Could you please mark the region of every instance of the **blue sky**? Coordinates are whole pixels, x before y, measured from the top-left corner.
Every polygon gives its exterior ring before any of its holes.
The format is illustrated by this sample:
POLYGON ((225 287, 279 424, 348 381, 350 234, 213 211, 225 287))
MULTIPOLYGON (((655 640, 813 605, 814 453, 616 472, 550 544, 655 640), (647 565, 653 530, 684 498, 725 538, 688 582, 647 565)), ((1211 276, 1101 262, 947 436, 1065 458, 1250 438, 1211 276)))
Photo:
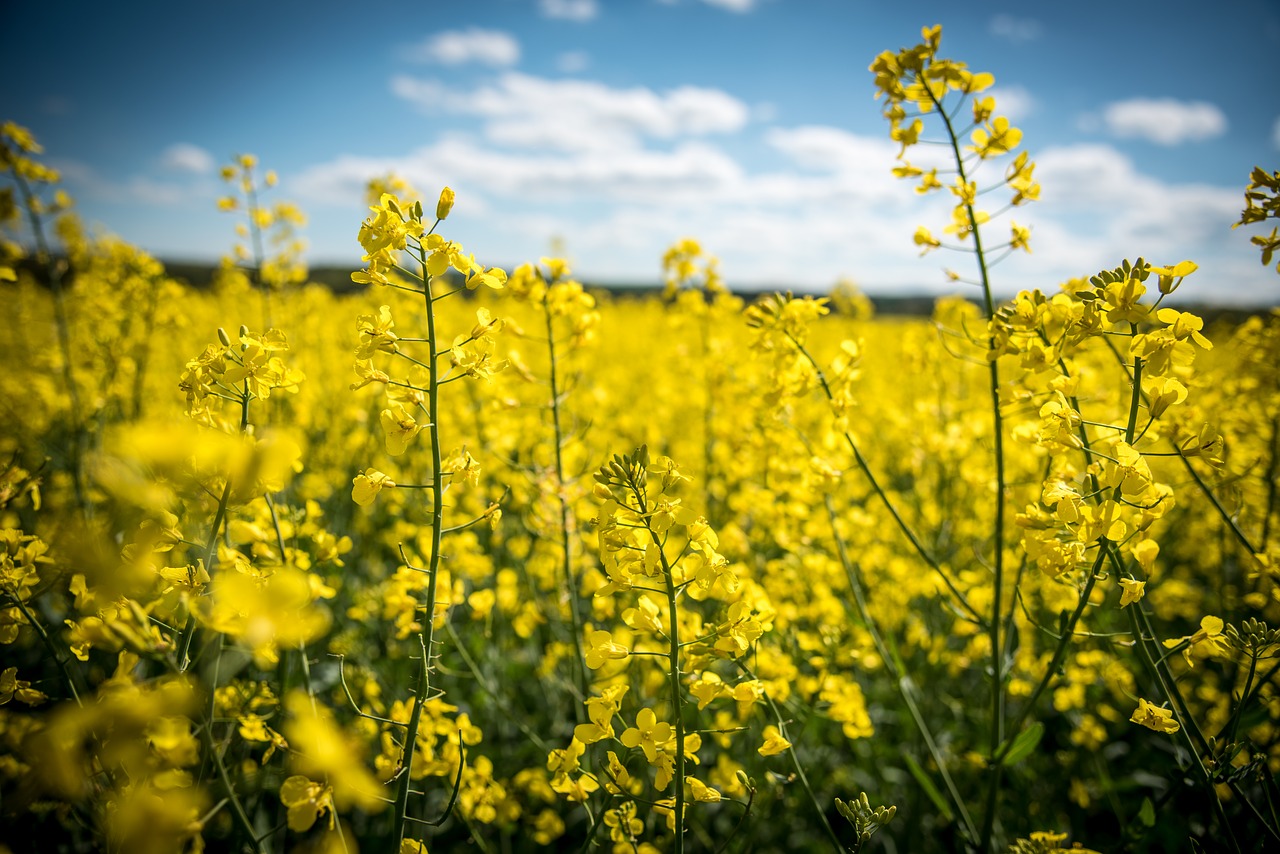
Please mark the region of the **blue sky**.
POLYGON ((1189 258, 1202 265, 1186 296, 1222 302, 1280 304, 1280 276, 1261 265, 1244 228, 1231 231, 1252 166, 1280 167, 1280 94, 1274 62, 1280 51, 1280 4, 1274 2, 943 3, 869 4, 831 0, 485 0, 417 3, 233 2, 209 4, 163 2, 10 4, 0 46, 10 68, 0 116, 27 126, 39 137, 86 219, 167 259, 215 259, 234 242, 234 218, 217 212, 218 166, 247 151, 281 176, 275 195, 304 209, 310 261, 358 264, 364 181, 391 169, 404 175, 430 199, 447 183, 459 199, 444 232, 485 263, 509 266, 545 255, 559 238, 581 278, 597 281, 656 282, 664 247, 687 234, 718 255, 730 286, 823 290, 846 275, 872 293, 947 292, 942 267, 969 274, 974 262, 959 253, 919 256, 910 238, 919 223, 941 232, 950 195, 922 199, 890 174, 895 155, 867 67, 878 52, 917 43, 922 25, 943 24, 942 53, 995 74, 998 109, 1021 127, 1043 188, 1042 201, 1013 212, 1032 231, 1033 255, 1011 258, 994 271, 1000 289, 1041 288, 1141 255, 1163 264, 1189 258))

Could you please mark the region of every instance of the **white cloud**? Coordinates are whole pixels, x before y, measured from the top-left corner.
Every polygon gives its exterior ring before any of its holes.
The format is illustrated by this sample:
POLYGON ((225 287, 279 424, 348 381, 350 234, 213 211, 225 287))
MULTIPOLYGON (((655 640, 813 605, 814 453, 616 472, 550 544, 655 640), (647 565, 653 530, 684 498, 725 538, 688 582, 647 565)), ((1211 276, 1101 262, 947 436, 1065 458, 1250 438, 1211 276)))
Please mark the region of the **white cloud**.
POLYGON ((1002 38, 1014 43, 1024 43, 1036 40, 1041 36, 1043 29, 1040 23, 1034 19, 1020 18, 1005 14, 998 14, 991 19, 988 25, 988 30, 991 35, 1002 38))
POLYGON ((736 132, 746 125, 750 112, 744 103, 720 90, 684 86, 660 94, 644 87, 616 89, 594 81, 544 79, 517 73, 505 73, 496 82, 468 92, 444 86, 437 81, 398 76, 392 80, 392 92, 427 111, 476 115, 485 120, 485 134, 490 140, 511 146, 573 150, 636 148, 644 137, 669 140, 681 137, 736 132))
POLYGON ((756 0, 702 0, 706 4, 736 13, 746 13, 752 11, 756 4, 756 0))
MULTIPOLYGON (((862 136, 834 127, 769 128, 762 140, 780 156, 770 171, 752 171, 706 142, 684 142, 668 150, 540 152, 502 150, 475 138, 453 137, 395 158, 343 158, 315 166, 289 183, 291 191, 310 203, 340 202, 352 212, 334 245, 351 245, 364 182, 369 176, 395 170, 429 193, 446 184, 457 189, 459 202, 448 232, 487 264, 517 264, 545 254, 552 238, 563 235, 579 276, 594 282, 657 282, 661 253, 678 237, 693 236, 720 258, 727 282, 737 288, 792 287, 822 291, 842 275, 851 275, 871 292, 954 292, 940 272, 944 265, 974 276, 973 257, 955 252, 920 258, 911 236, 921 223, 939 234, 950 219, 951 195, 944 192, 921 197, 890 174, 897 147, 878 136, 862 136)), ((1032 227, 1033 255, 1016 254, 994 268, 994 283, 999 294, 1030 287, 1050 292, 1066 278, 1088 275, 1141 255, 1158 264, 1193 259, 1202 269, 1184 288, 1183 299, 1266 300, 1257 260, 1245 236, 1226 227, 1238 216, 1238 188, 1167 183, 1141 172, 1134 161, 1107 144, 1044 150, 1037 169, 1045 200, 998 218, 983 230, 989 246, 1007 239, 1009 217, 1032 227)))
POLYGON ((500 31, 477 28, 442 32, 429 37, 408 52, 409 58, 416 61, 455 65, 477 63, 500 67, 514 65, 520 58, 520 45, 510 34, 500 31))
MULTIPOLYGON (((1037 158, 1036 175, 1042 186, 1042 200, 1016 217, 1047 225, 1039 239, 1032 238, 1036 261, 1061 271, 1060 276, 1088 275, 1140 255, 1155 263, 1174 263, 1190 256, 1206 271, 1219 270, 1239 256, 1243 242, 1228 226, 1238 218, 1239 192, 1235 188, 1198 184, 1172 184, 1141 173, 1132 159, 1110 146, 1091 144, 1046 149, 1037 158)), ((1196 276, 1196 288, 1213 287, 1220 291, 1195 293, 1189 286, 1187 297, 1214 301, 1222 296, 1229 280, 1211 274, 1196 276)))
POLYGON ((549 18, 576 21, 587 21, 595 18, 599 11, 596 0, 540 0, 539 8, 543 15, 549 18))
POLYGON ((795 128, 772 128, 764 134, 766 143, 785 154, 796 164, 805 168, 847 174, 888 177, 894 164, 898 145, 884 138, 860 136, 841 129, 827 126, 803 126, 795 128))
POLYGON ((213 155, 205 149, 189 143, 178 143, 168 147, 161 155, 160 162, 161 166, 168 170, 198 174, 206 174, 212 172, 215 162, 213 155))
POLYGON ((299 196, 320 202, 347 203, 360 195, 368 178, 391 170, 405 176, 415 187, 452 186, 461 196, 465 190, 519 203, 523 198, 553 201, 651 203, 671 198, 673 194, 723 193, 724 188, 740 183, 744 176, 738 164, 715 148, 696 142, 684 142, 669 151, 605 149, 570 153, 517 153, 489 148, 465 138, 449 138, 396 159, 347 157, 303 171, 290 185, 299 196))
POLYGON ((1168 98, 1159 99, 1136 98, 1109 104, 1102 111, 1102 122, 1113 135, 1123 138, 1141 138, 1162 145, 1170 146, 1190 141, 1198 141, 1223 135, 1227 128, 1227 118, 1216 105, 1205 102, 1186 102, 1168 98))
POLYGON ((1019 86, 995 87, 982 93, 982 96, 990 96, 995 98, 997 113, 1006 117, 1015 123, 1021 122, 1034 112, 1037 106, 1037 101, 1026 88, 1019 86))
POLYGON ((146 176, 138 175, 124 177, 118 180, 105 178, 86 162, 71 160, 61 160, 53 164, 57 167, 73 196, 111 204, 136 203, 150 207, 168 207, 191 204, 194 199, 204 199, 212 196, 208 187, 193 187, 159 181, 146 176))
POLYGON ((590 64, 590 56, 584 51, 567 51, 558 55, 556 62, 556 67, 561 73, 570 74, 580 73, 588 68, 590 64))

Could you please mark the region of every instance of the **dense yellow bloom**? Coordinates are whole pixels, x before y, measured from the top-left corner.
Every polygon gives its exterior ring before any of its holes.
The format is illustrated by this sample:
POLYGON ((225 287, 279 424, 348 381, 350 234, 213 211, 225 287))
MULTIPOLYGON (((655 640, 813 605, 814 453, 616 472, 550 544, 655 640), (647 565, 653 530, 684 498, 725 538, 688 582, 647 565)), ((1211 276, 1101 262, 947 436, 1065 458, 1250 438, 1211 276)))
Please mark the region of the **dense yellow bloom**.
POLYGON ((393 488, 397 485, 385 474, 374 469, 367 469, 353 479, 353 486, 351 495, 354 502, 362 506, 367 506, 372 503, 380 491, 384 488, 393 488))
POLYGON ((1120 601, 1120 607, 1125 607, 1135 602, 1140 601, 1143 597, 1146 582, 1126 578, 1122 578, 1118 580, 1122 588, 1122 595, 1120 601))
POLYGON ((771 756, 779 754, 791 748, 792 744, 782 735, 778 727, 769 725, 764 728, 762 745, 756 751, 762 756, 771 756))
POLYGON ((1140 697, 1138 707, 1130 717, 1130 721, 1161 733, 1170 734, 1177 732, 1180 728, 1179 723, 1173 719, 1172 711, 1155 706, 1145 699, 1140 697))
POLYGON ((332 788, 313 781, 303 775, 295 775, 286 779, 281 786, 279 793, 280 800, 287 810, 287 822, 290 829, 299 833, 309 830, 318 818, 326 812, 329 812, 329 829, 333 831, 335 824, 334 808, 332 788))
POLYGON ((1001 116, 993 119, 983 127, 975 130, 972 135, 973 146, 970 150, 974 151, 983 159, 1008 152, 1014 148, 1020 143, 1022 134, 1021 130, 1010 125, 1008 119, 1001 116))
POLYGON ((596 670, 609 660, 618 660, 626 658, 631 652, 624 646, 614 642, 612 634, 607 630, 597 630, 590 633, 587 638, 589 647, 586 653, 586 660, 587 666, 596 670))
POLYGON ((654 710, 646 707, 638 713, 635 726, 627 728, 620 737, 620 741, 628 748, 640 747, 651 765, 657 765, 659 761, 659 748, 673 738, 674 731, 670 724, 664 721, 658 722, 654 710))

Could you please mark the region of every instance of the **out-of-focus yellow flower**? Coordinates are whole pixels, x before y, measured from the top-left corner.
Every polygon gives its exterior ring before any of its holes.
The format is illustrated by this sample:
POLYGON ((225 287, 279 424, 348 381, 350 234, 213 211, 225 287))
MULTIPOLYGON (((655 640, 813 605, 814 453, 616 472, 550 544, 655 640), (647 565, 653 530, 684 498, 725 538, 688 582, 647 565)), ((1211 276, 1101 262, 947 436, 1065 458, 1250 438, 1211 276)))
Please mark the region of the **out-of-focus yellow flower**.
POLYGON ((1179 723, 1173 719, 1173 712, 1159 707, 1140 697, 1138 707, 1131 716, 1130 721, 1161 733, 1170 734, 1177 732, 1180 728, 1179 723))

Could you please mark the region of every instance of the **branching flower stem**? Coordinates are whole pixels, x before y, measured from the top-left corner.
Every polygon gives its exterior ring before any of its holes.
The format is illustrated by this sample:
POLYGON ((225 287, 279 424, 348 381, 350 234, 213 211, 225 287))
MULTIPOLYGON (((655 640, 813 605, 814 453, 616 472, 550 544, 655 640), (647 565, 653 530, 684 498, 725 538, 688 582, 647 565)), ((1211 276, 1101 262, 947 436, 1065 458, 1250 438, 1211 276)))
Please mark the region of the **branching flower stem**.
MULTIPOLYGON (((1005 495, 1006 485, 1003 419, 1000 402, 1000 380, 998 358, 993 356, 988 358, 988 368, 992 409, 995 468, 995 516, 993 522, 993 588, 991 617, 987 627, 990 639, 992 675, 990 749, 994 753, 1005 739, 1005 673, 1001 640, 1001 623, 1004 568, 1005 495)), ((974 254, 978 264, 987 320, 993 320, 995 312, 987 261, 983 248, 979 223, 972 202, 966 202, 965 207, 974 241, 974 254)), ((988 807, 984 823, 980 851, 989 851, 998 803, 1001 766, 997 762, 992 769, 988 792, 988 807)), ((961 183, 967 183, 968 179, 957 133, 951 120, 930 86, 925 87, 944 124, 961 183)), ((993 354, 996 350, 994 336, 989 338, 989 348, 993 354)))
POLYGON ((676 748, 674 763, 675 802, 674 806, 675 824, 674 852, 683 854, 684 846, 685 764, 685 730, 683 718, 683 693, 679 663, 680 648, 677 591, 671 565, 666 555, 661 538, 650 525, 644 486, 631 476, 628 485, 636 498, 638 515, 645 520, 645 526, 657 551, 665 580, 668 609, 669 669, 669 681, 672 700, 676 748))
POLYGON ((583 644, 583 624, 580 608, 577 576, 573 565, 569 521, 570 513, 566 491, 563 460, 563 439, 560 410, 560 399, 557 357, 553 318, 549 302, 550 289, 546 288, 543 295, 542 305, 545 321, 549 361, 551 408, 554 435, 556 499, 558 504, 563 570, 569 599, 575 655, 574 664, 574 680, 579 696, 574 704, 575 720, 579 723, 585 722, 583 702, 590 694, 583 644))
MULTIPOLYGON (((816 812, 826 834, 839 854, 843 854, 845 848, 826 817, 825 812, 819 803, 793 745, 786 749, 798 778, 816 812)), ((785 737, 785 722, 780 710, 768 691, 763 691, 764 698, 778 724, 780 733, 785 737)), ((741 660, 733 661, 750 679, 759 681, 755 673, 741 660)))
MULTIPOLYGON (((442 536, 443 479, 441 475, 442 457, 439 433, 439 375, 436 360, 432 359, 428 367, 427 407, 432 478, 430 483, 431 505, 430 555, 427 570, 427 596, 423 631, 419 635, 422 658, 415 689, 412 709, 403 747, 395 798, 393 839, 397 849, 403 839, 408 815, 408 803, 412 781, 412 766, 421 714, 430 692, 430 676, 441 540, 442 536)), ((417 250, 426 316, 428 347, 434 352, 437 342, 431 277, 427 273, 426 249, 419 243, 417 250)))
MULTIPOLYGON (((955 585, 937 560, 925 547, 884 490, 862 454, 853 437, 845 431, 845 440, 856 462, 875 493, 918 555, 941 579, 971 620, 982 625, 983 618, 955 585)), ((828 400, 834 402, 834 396, 824 372, 807 348, 788 332, 788 337, 797 350, 810 364, 828 400)))
POLYGON ((977 839, 977 831, 968 812, 966 804, 950 775, 944 758, 915 698, 913 681, 900 668, 897 660, 891 653, 870 610, 860 570, 850 557, 844 540, 837 530, 837 518, 832 498, 828 495, 824 499, 829 522, 835 542, 839 561, 846 574, 859 614, 884 664, 894 675, 894 682, 940 774, 949 797, 963 824, 963 829, 970 839, 977 839))
POLYGON ((72 479, 77 502, 83 516, 87 516, 90 511, 84 480, 85 427, 81 401, 74 378, 70 326, 66 310, 62 270, 54 260, 45 235, 43 221, 39 214, 39 203, 29 183, 19 169, 12 172, 22 199, 22 207, 26 211, 37 247, 37 258, 45 267, 53 297, 55 325, 61 356, 63 380, 68 395, 73 436, 72 447, 72 479))
MULTIPOLYGON (((232 479, 228 476, 216 510, 211 532, 205 545, 204 564, 206 573, 211 573, 217 553, 217 542, 225 522, 232 488, 232 479)), ((181 636, 178 663, 179 672, 186 672, 191 665, 190 648, 197 629, 197 624, 194 613, 189 613, 181 636)), ((244 435, 248 429, 248 409, 250 397, 247 379, 239 401, 241 408, 240 435, 244 435)))

